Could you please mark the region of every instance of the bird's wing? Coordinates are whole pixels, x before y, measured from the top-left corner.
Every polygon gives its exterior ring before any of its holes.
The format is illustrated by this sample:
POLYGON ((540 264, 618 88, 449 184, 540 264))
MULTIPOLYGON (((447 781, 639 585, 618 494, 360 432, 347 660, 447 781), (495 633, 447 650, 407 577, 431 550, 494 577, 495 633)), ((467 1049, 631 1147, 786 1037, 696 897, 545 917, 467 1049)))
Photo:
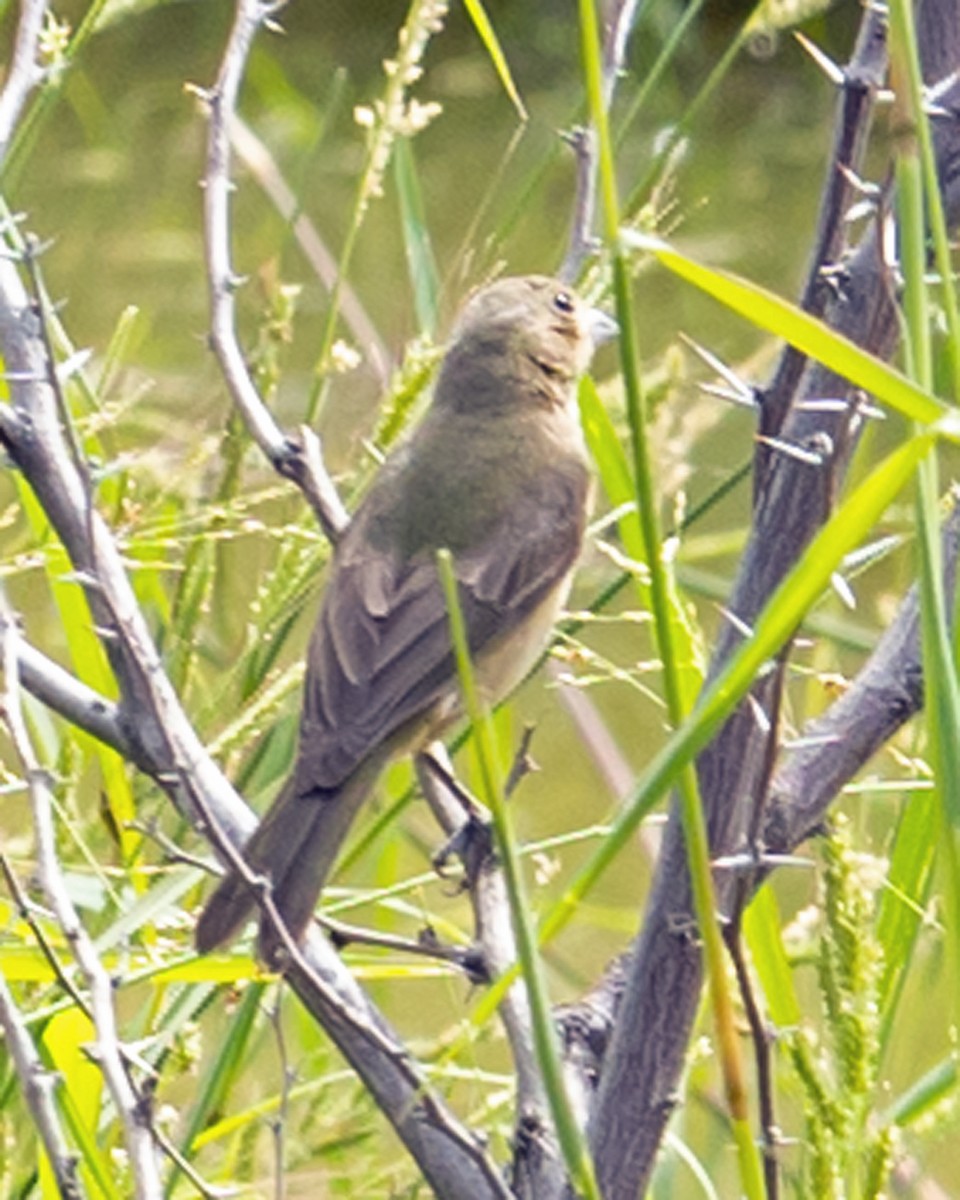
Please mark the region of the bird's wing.
MULTIPOLYGON (((436 571, 433 549, 421 551, 406 562, 374 546, 365 527, 373 517, 361 509, 338 550, 309 652, 296 779, 299 793, 339 786, 368 754, 406 724, 451 692, 455 678, 446 604, 436 571)), ((582 545, 589 479, 579 462, 575 469, 551 470, 515 500, 479 547, 453 557, 471 652, 475 656, 523 623, 569 577, 582 545)))

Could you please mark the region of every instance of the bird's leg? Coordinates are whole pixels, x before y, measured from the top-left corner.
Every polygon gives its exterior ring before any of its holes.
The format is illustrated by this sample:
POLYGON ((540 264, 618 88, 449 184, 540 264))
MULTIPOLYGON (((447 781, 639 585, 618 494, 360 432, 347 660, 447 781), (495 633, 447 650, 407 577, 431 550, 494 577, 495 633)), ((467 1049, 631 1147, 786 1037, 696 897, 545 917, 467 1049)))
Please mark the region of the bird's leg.
POLYGON ((417 773, 426 799, 448 838, 433 856, 433 868, 442 876, 450 858, 456 856, 463 862, 468 878, 472 878, 482 865, 492 854, 492 840, 489 813, 455 775, 443 743, 435 742, 416 756, 417 773))

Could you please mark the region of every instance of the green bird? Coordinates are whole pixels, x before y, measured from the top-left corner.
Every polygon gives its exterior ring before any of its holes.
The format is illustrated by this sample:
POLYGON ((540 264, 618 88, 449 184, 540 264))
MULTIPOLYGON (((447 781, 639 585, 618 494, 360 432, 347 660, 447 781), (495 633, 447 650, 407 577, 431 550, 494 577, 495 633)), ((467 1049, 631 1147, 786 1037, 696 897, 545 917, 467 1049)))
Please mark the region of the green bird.
MULTIPOLYGON (((387 761, 397 754, 417 751, 446 730, 462 713, 446 605, 434 560, 439 547, 451 551, 476 679, 485 699, 493 705, 522 680, 542 651, 567 595, 584 536, 592 489, 575 388, 597 344, 616 335, 617 325, 609 316, 584 304, 566 285, 545 276, 504 278, 474 294, 460 315, 441 366, 429 411, 417 429, 387 460, 335 549, 319 615, 309 646, 297 758, 292 774, 243 850, 248 865, 271 880, 273 899, 292 937, 299 940, 310 921, 322 888, 352 822, 387 761)), ((236 934, 256 904, 251 890, 236 873, 228 873, 213 892, 196 926, 196 947, 205 953, 236 934)), ((269 962, 282 942, 266 920, 261 922, 260 951, 269 962)))

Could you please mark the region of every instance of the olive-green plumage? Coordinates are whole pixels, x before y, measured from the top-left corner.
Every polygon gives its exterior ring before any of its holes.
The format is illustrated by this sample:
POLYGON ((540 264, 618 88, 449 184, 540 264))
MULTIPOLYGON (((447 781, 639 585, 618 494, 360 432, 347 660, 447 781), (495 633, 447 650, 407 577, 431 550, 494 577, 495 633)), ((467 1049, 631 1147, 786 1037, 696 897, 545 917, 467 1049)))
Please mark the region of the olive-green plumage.
MULTIPOLYGON (((440 371, 429 414, 385 464, 336 549, 308 656, 298 754, 292 775, 243 851, 250 866, 271 878, 273 898, 293 937, 300 938, 352 819, 390 756, 422 747, 459 715, 457 684, 444 599, 434 565, 437 548, 451 550, 478 681, 492 703, 518 683, 540 653, 566 595, 581 545, 589 502, 590 482, 574 391, 596 343, 616 332, 612 320, 582 304, 565 286, 544 276, 503 279, 474 295, 461 314, 440 371)), ((215 890, 197 925, 196 945, 205 952, 234 935, 255 903, 248 887, 232 873, 215 890)), ((261 924, 261 951, 269 960, 277 947, 276 933, 261 924)))

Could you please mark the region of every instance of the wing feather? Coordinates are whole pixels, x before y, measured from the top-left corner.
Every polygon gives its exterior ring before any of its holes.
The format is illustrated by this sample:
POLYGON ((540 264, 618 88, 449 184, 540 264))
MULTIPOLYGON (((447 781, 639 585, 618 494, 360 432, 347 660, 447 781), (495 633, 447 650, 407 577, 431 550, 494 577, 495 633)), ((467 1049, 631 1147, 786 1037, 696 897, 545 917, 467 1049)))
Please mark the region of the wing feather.
MULTIPOLYGON (((405 561, 370 535, 378 514, 361 509, 337 551, 309 655, 296 775, 298 792, 334 787, 343 782, 370 752, 411 720, 453 692, 456 683, 445 602, 435 567, 433 547, 425 547, 405 561)), ((585 467, 568 464, 547 473, 513 499, 479 547, 453 557, 471 652, 475 657, 517 627, 569 577, 581 549, 589 484, 585 467)))

